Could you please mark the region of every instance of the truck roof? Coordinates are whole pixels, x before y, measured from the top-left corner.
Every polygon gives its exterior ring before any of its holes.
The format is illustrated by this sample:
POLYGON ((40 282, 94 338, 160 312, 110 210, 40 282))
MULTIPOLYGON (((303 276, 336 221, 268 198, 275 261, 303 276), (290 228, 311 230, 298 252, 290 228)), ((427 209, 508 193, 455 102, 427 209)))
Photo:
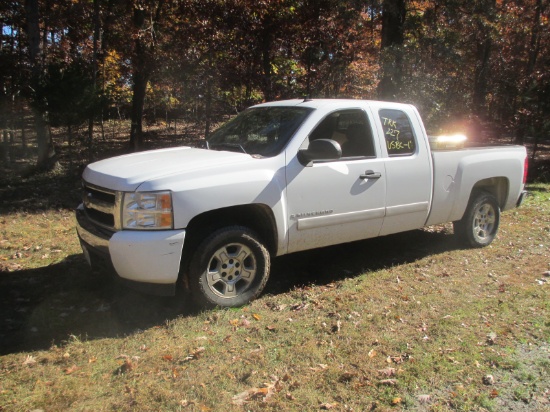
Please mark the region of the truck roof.
POLYGON ((367 105, 376 108, 382 107, 385 108, 399 108, 401 109, 412 106, 408 104, 382 101, 351 99, 305 99, 296 99, 276 101, 263 103, 253 106, 254 107, 293 106, 309 107, 310 108, 317 109, 329 106, 335 108, 346 108, 359 107, 367 105))

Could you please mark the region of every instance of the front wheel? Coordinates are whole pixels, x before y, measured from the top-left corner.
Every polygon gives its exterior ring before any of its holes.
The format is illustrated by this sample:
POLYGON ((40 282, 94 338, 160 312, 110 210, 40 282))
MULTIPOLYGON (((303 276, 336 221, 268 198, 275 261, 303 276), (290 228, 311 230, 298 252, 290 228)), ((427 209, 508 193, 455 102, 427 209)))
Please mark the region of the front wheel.
POLYGON ((460 221, 453 221, 454 231, 461 241, 467 245, 473 247, 483 247, 489 245, 494 239, 498 230, 500 218, 500 209, 497 201, 494 196, 486 192, 480 192, 470 200, 469 204, 463 217, 460 221))
POLYGON ((269 276, 270 266, 270 255, 254 233, 247 228, 238 226, 221 228, 209 236, 198 246, 194 253, 190 264, 189 277, 189 288, 196 303, 203 307, 239 307, 257 298, 266 285, 269 276))

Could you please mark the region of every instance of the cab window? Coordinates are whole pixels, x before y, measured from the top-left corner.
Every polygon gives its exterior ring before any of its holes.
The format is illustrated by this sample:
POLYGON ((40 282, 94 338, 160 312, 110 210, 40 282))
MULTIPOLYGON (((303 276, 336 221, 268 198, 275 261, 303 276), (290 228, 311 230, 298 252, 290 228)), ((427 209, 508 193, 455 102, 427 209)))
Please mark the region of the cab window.
POLYGON ((416 142, 408 116, 403 112, 399 110, 387 109, 383 109, 379 111, 379 115, 389 156, 410 156, 416 152, 416 142))

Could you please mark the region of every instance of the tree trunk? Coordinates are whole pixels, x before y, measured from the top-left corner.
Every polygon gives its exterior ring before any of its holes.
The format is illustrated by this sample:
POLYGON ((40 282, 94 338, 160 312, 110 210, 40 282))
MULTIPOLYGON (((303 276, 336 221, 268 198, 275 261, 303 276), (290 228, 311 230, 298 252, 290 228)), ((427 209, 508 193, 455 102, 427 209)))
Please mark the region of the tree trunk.
POLYGON ((209 75, 207 80, 205 102, 205 131, 204 135, 206 140, 209 137, 211 124, 211 117, 212 95, 212 77, 209 75))
POLYGON ((72 126, 70 123, 68 126, 68 138, 69 158, 69 170, 72 171, 73 169, 73 151, 72 142, 73 138, 72 133, 72 126))
POLYGON ((7 166, 10 162, 10 149, 7 130, 3 130, 2 132, 3 140, 3 148, 2 152, 3 156, 3 160, 7 166))
POLYGON ((261 42, 262 64, 263 78, 262 85, 262 89, 265 101, 270 101, 273 99, 272 90, 272 78, 271 55, 270 57, 272 39, 270 23, 269 17, 266 22, 263 22, 267 25, 264 29, 262 36, 261 42))
MULTIPOLYGON (((133 91, 131 115, 130 150, 136 151, 140 150, 143 144, 142 124, 143 110, 146 92, 146 88, 148 80, 147 65, 147 53, 145 45, 141 35, 137 35, 134 42, 135 46, 134 55, 132 63, 133 69, 133 91)), ((146 17, 145 9, 137 5, 134 7, 133 22, 134 26, 137 30, 141 30, 145 23, 146 17)))
POLYGON ((148 79, 145 73, 136 68, 133 75, 133 93, 131 115, 130 147, 131 150, 138 151, 143 147, 143 131, 142 127, 143 111, 144 104, 148 79))
MULTIPOLYGON (((28 42, 29 58, 31 69, 31 84, 33 88, 39 83, 41 75, 42 68, 40 64, 41 48, 41 43, 39 21, 39 4, 38 0, 26 0, 25 6, 27 17, 27 23, 26 27, 28 42)), ((36 167, 41 170, 50 169, 55 165, 55 161, 51 161, 55 158, 55 150, 51 142, 51 137, 47 132, 47 125, 41 107, 41 102, 34 101, 34 121, 37 143, 38 153, 36 167)))
POLYGON ((24 112, 20 113, 21 137, 21 146, 23 150, 23 153, 25 156, 27 147, 26 132, 25 121, 24 112))
MULTIPOLYGON (((528 61, 524 77, 524 84, 520 93, 520 109, 524 109, 526 104, 528 91, 533 83, 533 76, 537 59, 540 51, 540 22, 542 10, 542 0, 536 0, 535 13, 531 30, 531 34, 528 61)), ((515 134, 515 143, 519 144, 523 144, 527 133, 528 122, 524 110, 519 110, 519 119, 515 134)))
POLYGON ((134 28, 138 31, 142 31, 146 26, 150 26, 146 29, 151 31, 152 42, 148 45, 140 33, 136 35, 134 43, 135 47, 132 61, 133 71, 133 90, 130 139, 130 150, 137 151, 141 149, 143 145, 142 123, 143 113, 147 84, 154 67, 154 57, 157 39, 155 34, 156 26, 160 20, 163 0, 159 0, 152 23, 146 20, 146 10, 139 4, 135 5, 133 11, 133 22, 134 28))
POLYGON ((540 40, 541 42, 540 30, 541 24, 540 24, 542 9, 542 0, 536 0, 536 4, 535 11, 531 33, 529 58, 527 70, 527 74, 531 77, 535 67, 536 62, 540 51, 540 40))
POLYGON ((406 9, 405 0, 383 0, 381 44, 382 77, 378 85, 377 91, 379 99, 386 100, 395 101, 398 97, 402 85, 403 67, 403 53, 402 48, 404 41, 404 26, 406 15, 406 9))
POLYGON ((487 110, 486 105, 486 100, 488 89, 488 80, 490 65, 489 66, 490 60, 492 41, 490 37, 488 37, 482 42, 478 43, 477 48, 477 59, 474 77, 474 87, 472 101, 475 112, 483 118, 486 114, 487 110))
MULTIPOLYGON (((99 12, 100 14, 99 0, 93 0, 93 41, 92 64, 92 69, 91 67, 92 75, 92 83, 95 89, 97 86, 98 58, 98 47, 100 32, 100 25, 99 12)), ((88 125, 88 146, 89 160, 92 161, 91 156, 93 140, 94 123, 95 111, 93 107, 89 114, 88 125)))
POLYGON ((490 60, 492 48, 492 36, 490 22, 495 21, 495 14, 496 0, 484 0, 477 3, 474 9, 474 18, 478 20, 476 26, 477 34, 476 38, 477 40, 475 62, 474 80, 472 98, 473 107, 478 116, 485 118, 488 112, 486 104, 488 89, 490 66, 490 60))

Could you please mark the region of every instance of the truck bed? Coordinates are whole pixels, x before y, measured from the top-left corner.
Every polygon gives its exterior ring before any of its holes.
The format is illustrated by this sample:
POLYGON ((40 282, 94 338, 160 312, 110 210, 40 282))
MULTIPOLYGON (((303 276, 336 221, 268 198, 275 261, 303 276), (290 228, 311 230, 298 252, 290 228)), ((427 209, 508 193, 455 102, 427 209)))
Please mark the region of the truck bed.
POLYGON ((461 219, 469 199, 462 194, 467 193, 472 193, 475 188, 482 190, 491 187, 491 191, 499 201, 501 210, 507 210, 515 207, 522 190, 522 182, 512 177, 522 175, 524 168, 525 148, 517 145, 490 145, 472 142, 461 149, 442 149, 432 150, 432 154, 434 173, 434 182, 432 208, 427 223, 428 225, 442 223, 461 219))

